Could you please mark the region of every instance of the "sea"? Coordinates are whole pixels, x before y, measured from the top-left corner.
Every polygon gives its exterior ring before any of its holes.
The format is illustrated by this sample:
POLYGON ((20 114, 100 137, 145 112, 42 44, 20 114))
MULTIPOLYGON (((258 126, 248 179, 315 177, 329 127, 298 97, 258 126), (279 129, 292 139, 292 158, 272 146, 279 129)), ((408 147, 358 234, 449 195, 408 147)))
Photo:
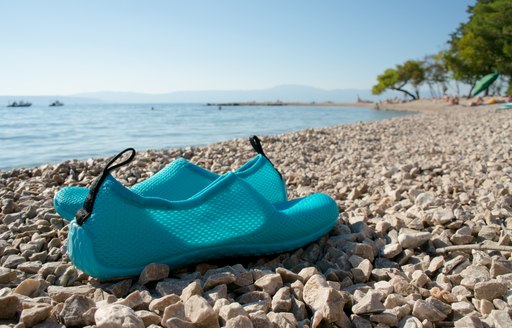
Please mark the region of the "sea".
POLYGON ((408 112, 380 110, 361 107, 267 106, 208 106, 204 104, 151 104, 82 104, 53 107, 46 105, 34 105, 30 107, 16 108, 0 107, 0 169, 28 168, 45 164, 53 164, 72 159, 85 159, 113 155, 129 146, 141 151, 149 149, 165 149, 205 145, 216 142, 254 135, 273 135, 305 129, 379 120, 412 114, 408 112))

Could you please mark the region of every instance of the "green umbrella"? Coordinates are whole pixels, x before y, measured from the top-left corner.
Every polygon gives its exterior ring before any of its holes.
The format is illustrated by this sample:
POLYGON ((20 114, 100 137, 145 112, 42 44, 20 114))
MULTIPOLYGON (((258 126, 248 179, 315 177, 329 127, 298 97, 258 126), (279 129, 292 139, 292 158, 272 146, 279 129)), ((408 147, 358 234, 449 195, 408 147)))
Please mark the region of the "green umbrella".
POLYGON ((499 73, 495 72, 487 75, 482 78, 476 83, 472 93, 472 97, 477 95, 488 88, 499 76, 499 73))

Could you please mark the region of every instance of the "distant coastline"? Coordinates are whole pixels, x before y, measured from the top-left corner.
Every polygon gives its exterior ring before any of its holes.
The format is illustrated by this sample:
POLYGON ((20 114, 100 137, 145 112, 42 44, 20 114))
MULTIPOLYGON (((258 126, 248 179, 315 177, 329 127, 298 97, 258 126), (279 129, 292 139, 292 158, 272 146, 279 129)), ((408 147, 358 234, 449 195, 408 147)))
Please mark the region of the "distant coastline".
POLYGON ((367 108, 373 107, 373 102, 357 102, 351 103, 329 102, 283 102, 279 101, 271 102, 254 102, 229 102, 211 103, 207 103, 207 106, 219 106, 223 107, 234 106, 296 106, 319 107, 369 107, 367 108))

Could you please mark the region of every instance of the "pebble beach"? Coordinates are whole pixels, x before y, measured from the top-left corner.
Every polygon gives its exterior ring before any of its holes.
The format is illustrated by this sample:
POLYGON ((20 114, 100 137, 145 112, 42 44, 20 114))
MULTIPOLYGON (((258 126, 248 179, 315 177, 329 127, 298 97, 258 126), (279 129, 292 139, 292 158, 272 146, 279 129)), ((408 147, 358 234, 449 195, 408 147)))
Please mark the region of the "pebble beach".
MULTIPOLYGON (((397 106, 388 109, 415 110, 417 114, 379 121, 300 131, 273 136, 260 136, 265 152, 285 178, 290 200, 317 192, 326 193, 336 200, 340 214, 336 227, 318 241, 291 252, 262 257, 228 258, 174 269, 160 264, 149 264, 139 277, 109 282, 95 280, 73 267, 68 258, 66 246, 68 223, 54 212, 53 195, 64 186, 89 186, 109 159, 70 160, 59 164, 0 172, 0 327, 53 327, 76 326, 121 327, 414 327, 512 327, 512 110, 497 111, 495 105, 471 107, 422 103, 416 106, 397 106)), ((255 155, 247 139, 237 139, 202 147, 141 151, 133 162, 115 172, 117 179, 127 186, 143 181, 177 158, 182 157, 211 171, 222 173, 238 168, 255 155)))

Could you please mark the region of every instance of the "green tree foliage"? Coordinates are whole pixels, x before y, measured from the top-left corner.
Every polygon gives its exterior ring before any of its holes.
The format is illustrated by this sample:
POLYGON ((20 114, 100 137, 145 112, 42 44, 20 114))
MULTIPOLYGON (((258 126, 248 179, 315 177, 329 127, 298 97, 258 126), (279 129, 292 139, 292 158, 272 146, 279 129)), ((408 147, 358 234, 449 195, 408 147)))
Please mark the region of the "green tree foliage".
POLYGON ((446 53, 444 58, 449 68, 453 73, 453 78, 472 85, 482 76, 497 70, 509 80, 509 92, 512 92, 512 85, 510 81, 512 77, 512 0, 479 0, 475 5, 468 8, 470 18, 468 22, 461 24, 449 40, 450 48, 446 53))
POLYGON ((425 80, 425 71, 423 67, 422 62, 409 60, 393 69, 387 69, 380 75, 377 78, 378 83, 372 87, 372 93, 375 95, 381 94, 386 90, 393 90, 402 92, 414 99, 420 99, 419 88, 425 80), (413 88, 413 93, 403 88, 408 85, 413 88))
POLYGON ((446 66, 443 60, 443 54, 442 52, 436 55, 430 55, 426 56, 422 63, 424 70, 425 78, 425 82, 428 86, 432 97, 437 97, 445 94, 448 89, 448 71, 446 66))

